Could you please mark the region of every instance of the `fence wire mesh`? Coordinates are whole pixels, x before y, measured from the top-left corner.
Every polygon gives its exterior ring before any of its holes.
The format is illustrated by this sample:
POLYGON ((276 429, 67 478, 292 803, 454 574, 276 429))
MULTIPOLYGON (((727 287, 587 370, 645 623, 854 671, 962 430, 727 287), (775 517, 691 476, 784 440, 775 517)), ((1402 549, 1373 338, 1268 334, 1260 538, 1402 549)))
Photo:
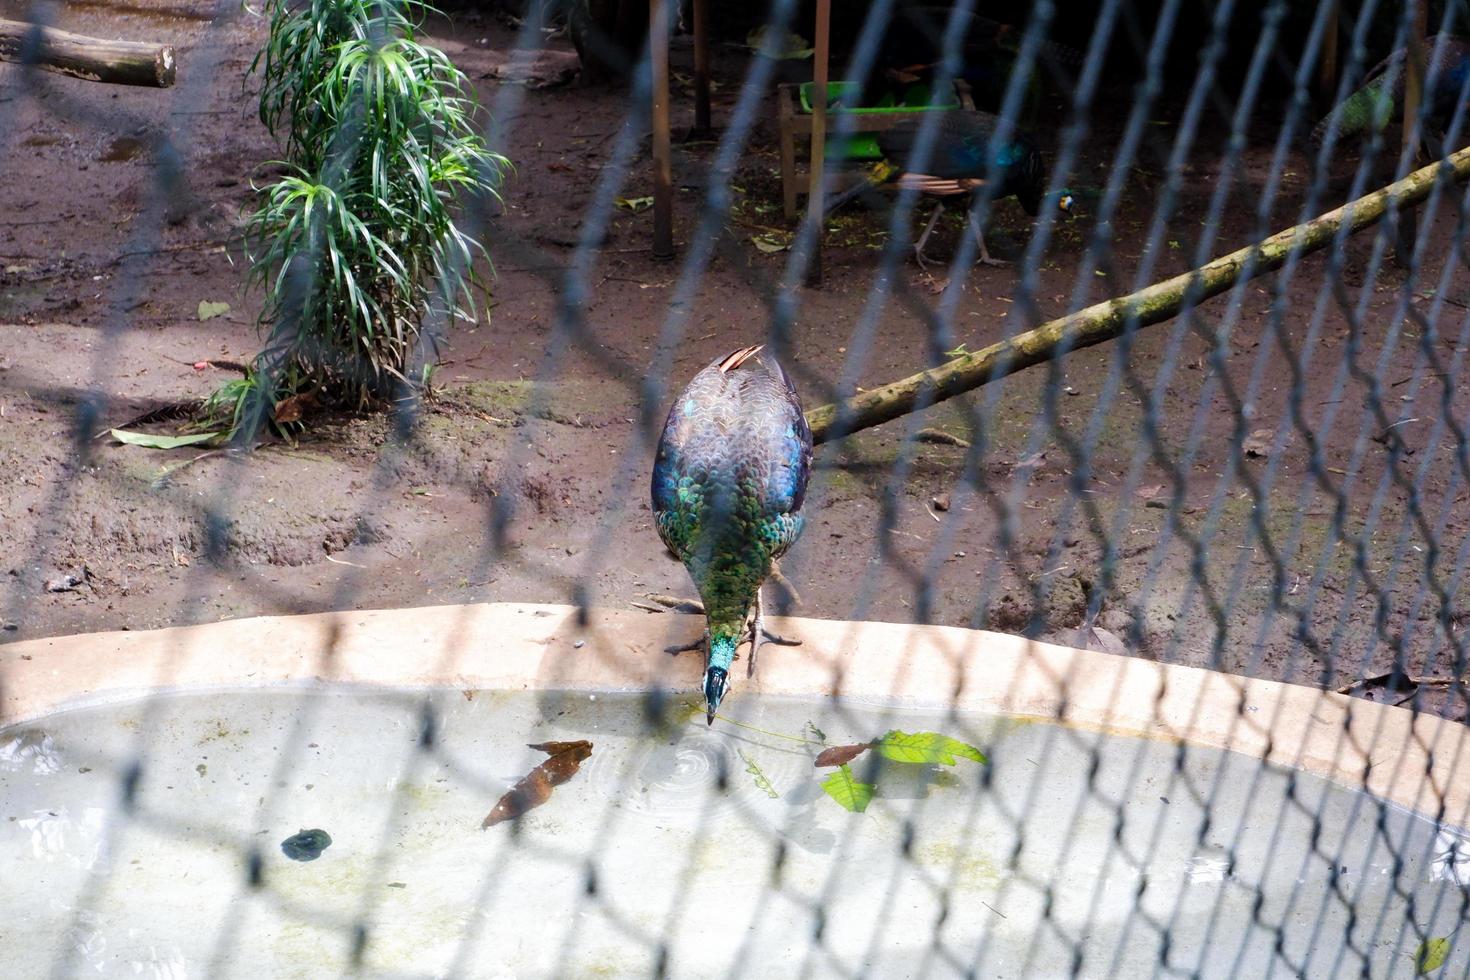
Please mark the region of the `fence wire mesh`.
MULTIPOLYGON (((813 5, 712 5, 714 131, 683 136, 693 100, 692 8, 641 5, 579 1, 431 15, 424 33, 475 81, 487 145, 512 161, 495 200, 465 201, 459 226, 494 258, 490 309, 471 319, 430 308, 411 363, 437 366, 432 381, 363 416, 324 411, 288 441, 255 419, 251 453, 223 446, 162 458, 106 434, 217 385, 215 364, 259 350, 240 234, 263 165, 281 152, 255 118, 263 19, 233 4, 108 3, 0 5, 23 28, 0 73, 0 448, 7 462, 0 534, 8 559, 0 669, 4 975, 287 976, 1470 976, 1470 791, 1463 778, 1470 459, 1463 363, 1470 344, 1463 143, 1470 86, 1467 4, 1115 0, 917 7, 892 0, 833 5, 831 77, 883 87, 912 34, 933 54, 927 93, 964 93, 980 107, 920 113, 903 171, 926 174, 952 150, 943 119, 987 112, 997 132, 975 187, 940 217, 928 268, 911 261, 916 221, 934 204, 911 182, 816 219, 781 213, 797 160, 782 151, 790 86, 812 79, 813 5), (664 412, 696 370, 745 343, 765 343, 793 376, 808 409, 836 404, 815 457, 805 531, 767 593, 779 611, 823 620, 901 624, 884 631, 795 622, 804 647, 765 649, 761 670, 821 664, 806 697, 775 697, 741 674, 720 719, 706 728, 691 667, 660 652, 699 628, 650 599, 694 593, 653 532, 646 487, 664 412), (132 646, 112 635, 60 652, 68 634, 300 613, 446 605, 430 688, 333 686, 356 621, 314 633, 162 633, 146 684, 187 686, 198 658, 240 667, 236 688, 184 695, 114 690, 69 713, 24 717, 39 680, 85 693, 132 646), (1245 254, 1222 283, 1190 280, 1173 307, 1129 306, 1105 344, 1052 322, 1189 271, 1409 177, 1434 162, 1419 200, 1355 231, 1345 219, 1311 246, 1245 254), (156 92, 45 74, 33 25, 177 45, 178 85, 156 92), (879 743, 843 770, 874 798, 857 814, 824 791, 817 752, 928 728, 984 750, 986 763, 902 765, 879 743), (853 396, 1047 325, 1048 357, 1003 347, 983 386, 915 385, 914 410, 873 427, 853 396), (544 756, 524 742, 592 739, 587 766, 526 817, 480 831, 478 817, 544 756), (675 261, 652 258, 656 54, 671 45, 675 261), (997 188, 1005 143, 1025 131, 1044 148, 1046 204, 1033 221, 997 188), (517 643, 548 651, 538 692, 485 691, 454 680, 517 643), (257 658, 310 634, 305 687, 254 685, 257 658), (1372 105, 1375 128, 1327 110, 1394 72, 1417 76, 1372 105), (1020 649, 1027 672, 980 710, 974 694, 1020 649), (838 696, 864 659, 886 664, 893 688, 838 696), (1134 658, 1071 660, 974 629, 1134 658), (531 625, 486 635, 477 602, 501 602, 531 625), (292 862, 298 829, 322 826, 333 840, 314 862, 292 862), (922 647, 961 679, 915 694, 922 647), (586 686, 641 671, 686 679, 601 694, 586 686), (537 602, 576 607, 563 634, 539 631, 537 602), (1181 737, 1133 738, 1128 721, 1153 712, 1181 737), (1103 706, 1095 724, 1064 724, 1077 701, 1103 706), (976 227, 1011 265, 982 267, 976 227), (1422 67, 1374 69, 1403 48, 1422 67)), ((844 158, 874 116, 832 105, 824 191, 835 195, 864 171, 844 158)), ((393 620, 406 650, 419 642, 412 617, 393 620)))

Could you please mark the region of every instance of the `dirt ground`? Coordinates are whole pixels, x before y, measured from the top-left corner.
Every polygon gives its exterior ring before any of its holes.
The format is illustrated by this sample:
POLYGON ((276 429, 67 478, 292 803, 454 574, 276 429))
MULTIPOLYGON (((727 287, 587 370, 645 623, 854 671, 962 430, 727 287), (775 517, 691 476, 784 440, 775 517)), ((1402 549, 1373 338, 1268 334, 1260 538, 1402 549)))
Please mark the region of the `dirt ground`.
MULTIPOLYGON (((180 79, 173 90, 122 89, 0 68, 0 501, 5 639, 118 628, 140 629, 260 614, 500 600, 646 602, 645 593, 690 594, 686 572, 666 555, 651 528, 646 484, 652 453, 638 426, 645 372, 679 385, 713 357, 762 338, 788 255, 760 252, 750 237, 782 226, 773 110, 763 116, 735 174, 733 220, 689 298, 679 292, 682 262, 715 143, 682 142, 676 155, 678 262, 651 259, 651 213, 616 212, 591 274, 583 337, 569 347, 556 339, 557 298, 583 220, 627 109, 625 92, 522 87, 516 110, 500 117, 515 170, 485 242, 496 264, 489 318, 455 327, 429 411, 408 444, 394 443, 386 417, 317 419, 299 443, 266 445, 248 457, 139 449, 93 437, 78 457, 72 438, 88 391, 105 396, 93 433, 169 401, 201 396, 231 375, 190 366, 207 358, 247 360, 257 348, 258 293, 242 292, 241 214, 252 205, 251 175, 280 152, 256 118, 249 66, 265 25, 233 4, 92 1, 68 4, 57 25, 90 34, 174 42, 180 79), (165 133, 176 148, 189 193, 157 202, 153 142, 165 133), (660 351, 672 312, 688 318, 668 363, 660 351), (85 569, 79 588, 50 593, 46 583, 85 569), (200 321, 200 301, 230 303, 226 315, 200 321)), ((1375 274, 1369 233, 1350 242, 1341 271, 1313 255, 1290 278, 1280 340, 1268 330, 1275 275, 1203 305, 1191 332, 1171 323, 1021 373, 974 395, 819 449, 805 536, 784 565, 806 615, 974 625, 1072 640, 1090 599, 1102 602, 1096 644, 1123 637, 1138 655, 1335 687, 1385 672, 1400 649, 1411 675, 1446 678, 1452 655, 1440 609, 1461 641, 1470 607, 1460 570, 1469 515, 1464 438, 1440 425, 1445 409, 1464 423, 1470 403, 1456 375, 1465 350, 1466 272, 1450 256, 1453 221, 1437 221, 1417 280, 1390 263, 1375 274), (969 479, 961 446, 904 440, 923 426, 974 439, 973 409, 986 447, 969 479), (1438 313, 1436 335, 1394 313, 1407 287, 1418 317, 1438 313), (1358 330, 1321 289, 1331 276, 1357 308, 1358 330), (1236 458, 1231 447, 1252 435, 1259 452, 1236 458)), ((857 207, 837 218, 825 252, 825 285, 797 292, 791 366, 809 406, 826 402, 840 377, 866 387, 912 373, 931 357, 926 323, 948 271, 901 262, 886 300, 872 294, 887 218, 857 207)), ((1111 228, 1111 254, 1096 268, 1081 265, 1133 90, 1104 90, 1075 178, 1082 214, 1058 229, 1035 276, 1040 317, 1129 290, 1165 173, 1169 128, 1152 126, 1111 228)), ((1015 267, 966 270, 951 341, 977 350, 1025 324, 1015 267)), ((1217 187, 1223 122, 1196 146, 1153 279, 1187 270, 1217 187)), ((513 31, 491 17, 462 12, 432 31, 492 104, 513 31)), ((1251 137, 1212 255, 1250 242, 1253 212, 1271 173, 1272 116, 1251 137)), ((1020 258, 1031 224, 1012 200, 997 206, 990 239, 999 255, 1020 258)), ((738 49, 718 49, 715 120, 727 120, 747 62, 738 49)), ((1303 156, 1288 162, 1272 227, 1294 223, 1311 165, 1303 156)), ((690 119, 689 47, 674 45, 675 120, 690 119)), ((646 136, 621 196, 652 193, 646 136)), ((1464 701, 1426 685, 1429 708, 1464 718, 1464 701)), ((958 217, 941 225, 931 249, 946 260, 961 232, 958 217)), ((1168 93, 1150 118, 1177 119, 1184 91, 1168 93)), ((0 0, 0 18, 21 16, 22 4, 0 0)))

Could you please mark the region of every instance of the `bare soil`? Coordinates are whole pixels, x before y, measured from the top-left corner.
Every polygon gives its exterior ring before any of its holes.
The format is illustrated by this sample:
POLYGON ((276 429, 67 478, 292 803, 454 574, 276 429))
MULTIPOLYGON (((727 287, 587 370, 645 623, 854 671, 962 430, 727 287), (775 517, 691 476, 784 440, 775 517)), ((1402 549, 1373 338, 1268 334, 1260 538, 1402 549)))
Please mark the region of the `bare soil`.
MULTIPOLYGON (((647 372, 675 387, 714 357, 764 336, 788 255, 757 250, 750 237, 782 226, 773 111, 766 112, 734 176, 734 215, 689 298, 678 289, 715 143, 691 140, 677 148, 679 262, 651 258, 651 213, 616 210, 590 275, 583 334, 568 345, 556 333, 558 290, 628 105, 624 91, 523 87, 517 108, 500 118, 515 171, 485 241, 496 263, 489 316, 455 328, 426 415, 405 443, 384 416, 315 418, 299 442, 270 444, 245 457, 186 449, 165 453, 74 436, 82 416, 89 435, 166 403, 203 396, 230 373, 191 366, 204 359, 248 360, 257 348, 258 293, 243 293, 242 214, 253 205, 252 178, 281 151, 254 116, 255 82, 246 73, 265 26, 233 4, 99 2, 66 5, 57 26, 85 33, 176 44, 180 82, 168 91, 112 88, 0 66, 0 532, 6 639, 119 628, 138 629, 270 613, 501 600, 586 601, 611 607, 692 589, 651 531, 646 486, 652 451, 637 421, 666 409, 641 404, 647 372), (158 200, 158 136, 174 145, 189 192, 158 200), (688 318, 668 360, 659 352, 672 314, 688 318), (199 302, 229 302, 228 314, 200 321, 199 302), (84 580, 70 591, 46 591, 66 572, 84 580)), ((1340 273, 1313 255, 1290 276, 1280 337, 1269 328, 1277 275, 1204 305, 1188 331, 1173 322, 1063 360, 819 450, 805 537, 784 565, 804 615, 986 626, 1074 641, 1090 599, 1102 601, 1094 645, 1122 636, 1137 655, 1334 687, 1386 672, 1400 649, 1413 676, 1448 677, 1446 635, 1470 622, 1470 594, 1458 573, 1469 516, 1464 438, 1438 424, 1446 410, 1464 425, 1470 400, 1453 376, 1465 351, 1466 271, 1449 262, 1453 221, 1434 223, 1427 264, 1412 282, 1392 262, 1373 275, 1371 233, 1350 242, 1340 273), (904 441, 922 427, 986 442, 970 475, 962 446, 904 441), (1395 312, 1408 288, 1416 318, 1445 297, 1435 336, 1395 312), (1356 310, 1357 328, 1321 290, 1330 275, 1356 310), (1233 458, 1232 447, 1263 429, 1261 454, 1233 458)), ((822 288, 798 290, 790 364, 810 406, 827 400, 841 377, 869 387, 914 372, 932 358, 928 327, 948 271, 901 262, 885 298, 872 293, 888 217, 856 207, 833 220, 822 288)), ((1140 161, 1128 174, 1103 265, 1082 267, 1086 245, 1134 91, 1121 85, 1101 98, 1075 179, 1083 214, 1058 228, 1036 273, 1034 315, 1016 303, 1017 267, 966 269, 949 342, 976 349, 1034 321, 1133 287, 1174 130, 1152 125, 1140 161)), ((1218 182, 1224 123, 1199 140, 1151 280, 1189 269, 1218 182)), ((432 29, 492 105, 514 32, 470 11, 432 29)), ((1248 243, 1270 170, 1275 126, 1265 119, 1244 154, 1211 255, 1248 243)), ((1020 259, 1032 222, 1010 201, 997 205, 989 237, 996 254, 1020 259)), ((1311 167, 1301 156, 1288 163, 1272 228, 1294 224, 1311 167)), ((716 121, 727 120, 747 61, 737 50, 718 49, 716 121)), ((652 193, 646 136, 620 196, 652 193)), ((940 224, 931 254, 946 260, 963 230, 957 217, 940 224)), ((1464 699, 1427 687, 1429 708, 1464 718, 1464 699)), ((1150 119, 1177 119, 1182 90, 1163 99, 1150 119)), ((676 80, 691 71, 684 41, 674 46, 676 80)), ((674 117, 687 123, 693 100, 681 84, 674 117)), ((1328 207, 1345 199, 1348 160, 1328 207)), ((21 4, 0 0, 0 16, 22 16, 21 4)))

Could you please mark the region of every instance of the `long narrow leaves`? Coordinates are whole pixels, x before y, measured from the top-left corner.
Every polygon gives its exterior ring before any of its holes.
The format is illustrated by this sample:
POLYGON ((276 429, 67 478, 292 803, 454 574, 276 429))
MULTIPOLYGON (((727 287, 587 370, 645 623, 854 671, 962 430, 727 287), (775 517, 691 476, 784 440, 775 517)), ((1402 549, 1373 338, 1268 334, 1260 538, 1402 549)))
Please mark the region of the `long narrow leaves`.
POLYGON ((427 8, 416 0, 271 0, 271 36, 251 67, 261 72, 260 118, 286 145, 285 173, 259 189, 260 206, 250 220, 251 281, 266 290, 261 322, 272 325, 271 355, 280 376, 268 379, 276 398, 309 387, 362 403, 387 396, 394 382, 403 380, 424 318, 435 311, 473 315, 474 259, 481 246, 457 227, 452 210, 462 192, 495 197, 505 158, 487 150, 472 120, 478 106, 464 76, 442 52, 416 39, 417 26, 427 8))

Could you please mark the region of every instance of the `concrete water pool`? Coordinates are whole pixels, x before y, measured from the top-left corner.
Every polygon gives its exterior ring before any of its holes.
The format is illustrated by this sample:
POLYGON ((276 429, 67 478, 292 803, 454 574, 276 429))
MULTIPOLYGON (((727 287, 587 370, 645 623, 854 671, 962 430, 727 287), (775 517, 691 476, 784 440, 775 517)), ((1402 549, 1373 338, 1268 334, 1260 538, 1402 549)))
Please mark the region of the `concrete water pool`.
MULTIPOLYGON (((846 659, 840 699, 800 677, 795 658, 767 660, 709 728, 694 695, 631 675, 634 651, 683 620, 612 619, 584 629, 565 610, 543 617, 498 609, 488 666, 462 655, 436 685, 421 670, 465 638, 463 616, 407 632, 398 612, 336 626, 331 655, 296 634, 306 622, 260 621, 145 636, 37 641, 0 650, 7 713, 0 739, 0 941, 7 976, 312 977, 353 973, 370 976, 1132 976, 1411 975, 1424 936, 1450 940, 1444 976, 1467 970, 1465 915, 1470 853, 1448 807, 1462 805, 1463 787, 1451 786, 1441 811, 1425 813, 1392 785, 1356 785, 1316 763, 1310 737, 1291 747, 1299 766, 1250 749, 1254 737, 1170 736, 1170 692, 1144 706, 1159 725, 1138 727, 1121 699, 1137 696, 1125 659, 986 639, 986 674, 1009 694, 913 697, 927 641, 902 648, 905 683, 886 682, 884 699, 853 690, 873 680, 846 659), (896 763, 868 751, 850 770, 875 788, 866 811, 848 812, 824 792, 814 758, 824 747, 869 741, 891 730, 938 732, 982 749, 988 762, 896 763), (498 797, 547 756, 527 744, 579 739, 594 745, 579 771, 519 821, 480 828, 498 797), (1099 693, 1097 670, 1114 669, 1111 720, 1081 718, 1082 687, 1060 712, 1016 711, 1035 668, 1099 693), (62 696, 53 672, 107 662, 85 693, 62 696), (373 644, 397 663, 398 685, 371 675, 373 644), (326 833, 308 854, 287 839, 307 829, 326 833), (624 653, 595 667, 588 653, 604 647, 624 653), (512 667, 535 682, 510 683, 499 673, 512 667), (568 669, 592 683, 570 690, 568 669)), ((1267 717, 1298 711, 1299 690, 1238 684, 1238 727, 1278 738, 1267 717)), ((1402 764, 1457 782, 1461 765, 1396 747, 1402 764)), ((793 620, 811 644, 842 645, 837 625, 793 620)), ((1207 717, 1207 676, 1192 690, 1194 719, 1207 717)), ((1310 691, 1330 728, 1340 704, 1310 691)), ((865 658, 889 633, 863 625, 865 658)))

